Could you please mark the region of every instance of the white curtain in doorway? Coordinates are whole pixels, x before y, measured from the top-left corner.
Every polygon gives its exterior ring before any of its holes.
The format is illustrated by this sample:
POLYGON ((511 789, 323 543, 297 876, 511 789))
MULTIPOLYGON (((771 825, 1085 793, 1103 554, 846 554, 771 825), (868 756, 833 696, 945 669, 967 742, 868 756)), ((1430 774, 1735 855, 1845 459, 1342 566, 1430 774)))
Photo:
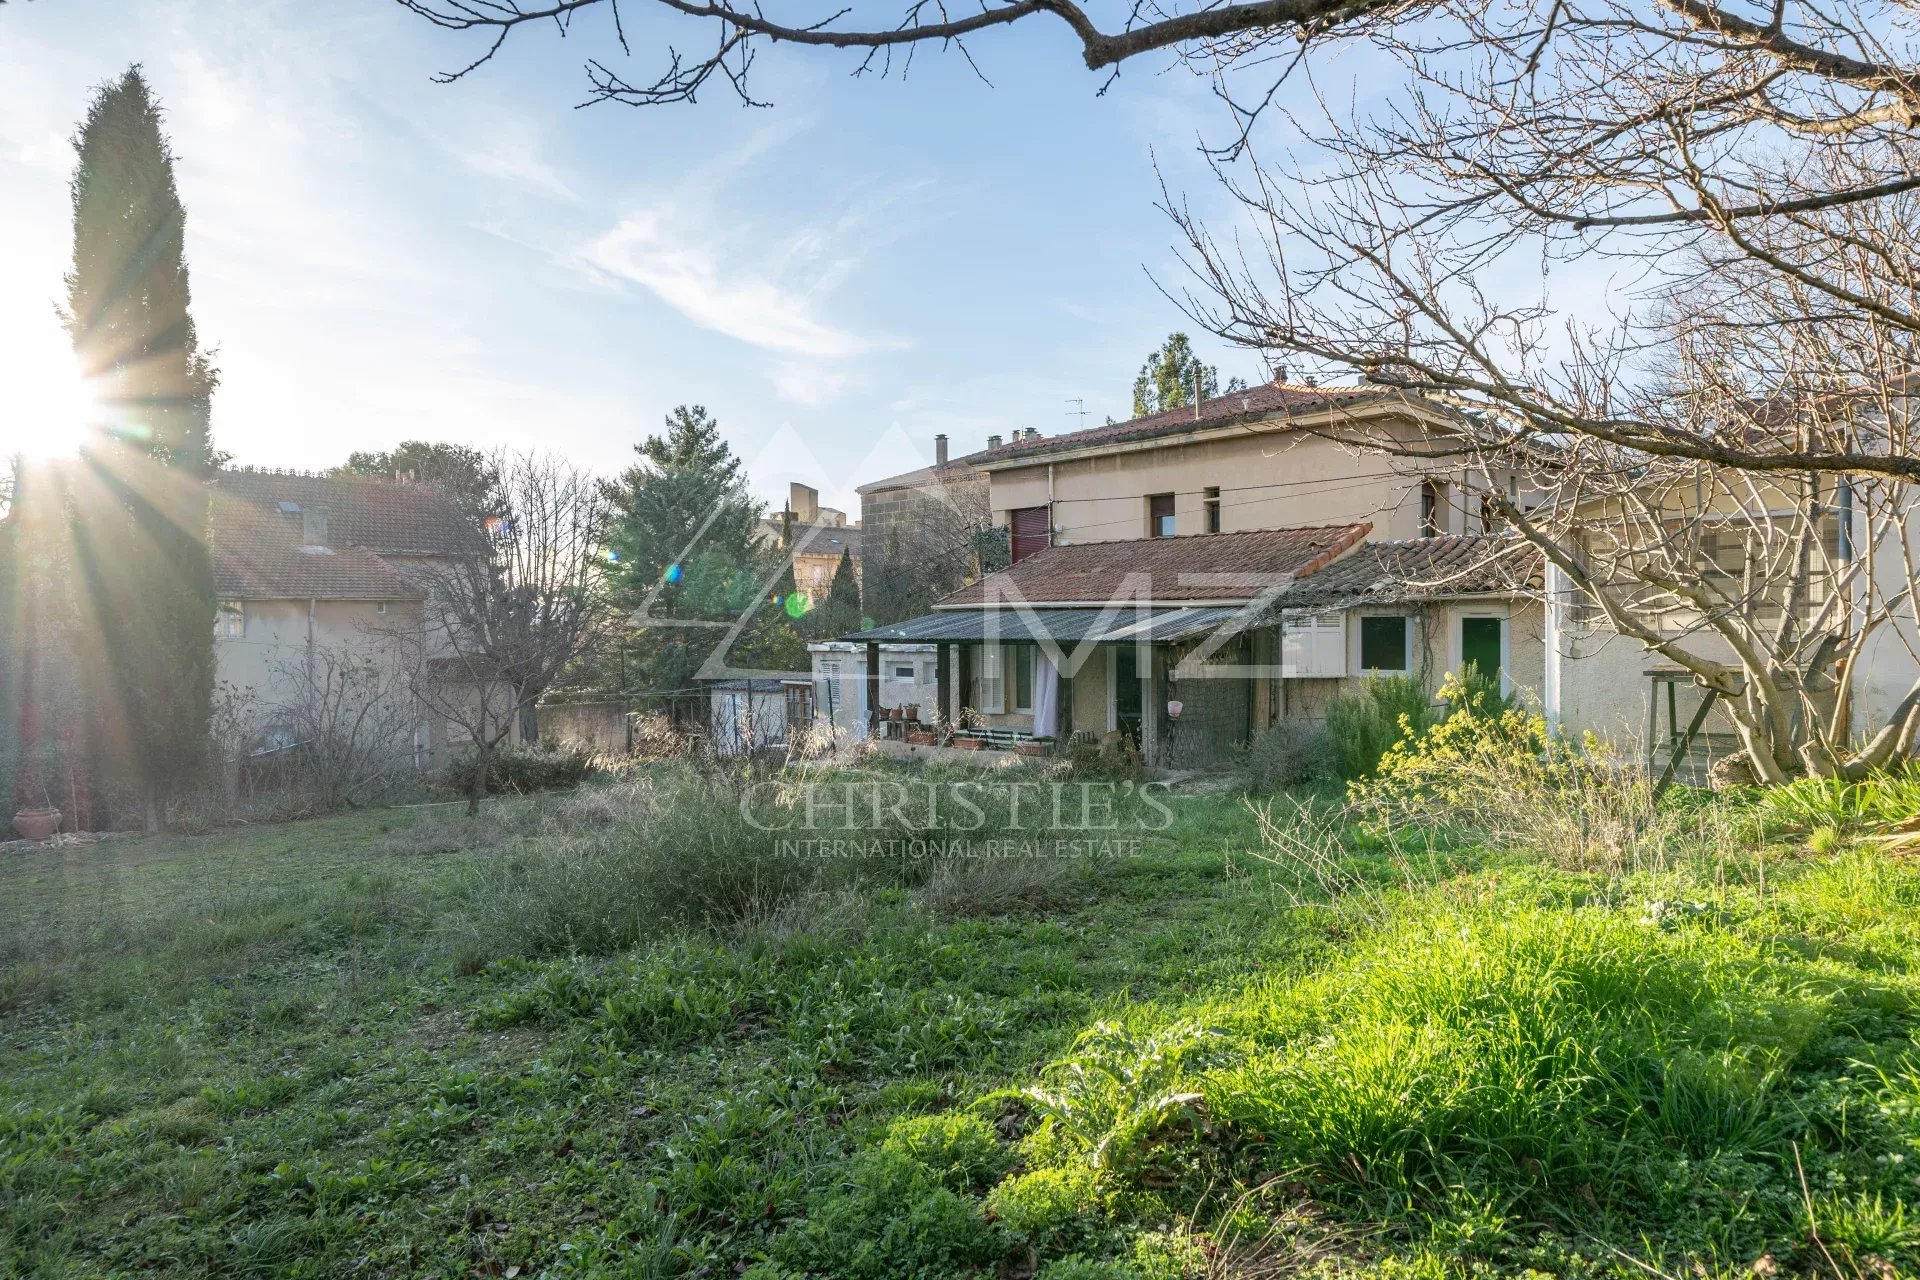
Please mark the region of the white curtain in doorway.
POLYGON ((1042 649, 1035 652, 1033 675, 1033 733, 1035 737, 1048 738, 1058 737, 1058 722, 1059 680, 1057 667, 1049 655, 1042 649))

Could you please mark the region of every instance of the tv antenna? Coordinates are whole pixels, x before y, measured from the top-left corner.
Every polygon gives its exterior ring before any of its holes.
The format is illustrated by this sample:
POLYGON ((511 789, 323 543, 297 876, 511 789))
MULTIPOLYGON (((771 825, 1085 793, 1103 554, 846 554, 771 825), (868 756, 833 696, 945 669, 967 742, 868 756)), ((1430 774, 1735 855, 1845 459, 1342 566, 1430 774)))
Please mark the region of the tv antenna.
POLYGON ((1066 411, 1065 416, 1076 416, 1079 420, 1079 428, 1084 430, 1086 417, 1088 412, 1084 406, 1084 397, 1071 397, 1066 399, 1067 403, 1074 405, 1074 409, 1066 411))

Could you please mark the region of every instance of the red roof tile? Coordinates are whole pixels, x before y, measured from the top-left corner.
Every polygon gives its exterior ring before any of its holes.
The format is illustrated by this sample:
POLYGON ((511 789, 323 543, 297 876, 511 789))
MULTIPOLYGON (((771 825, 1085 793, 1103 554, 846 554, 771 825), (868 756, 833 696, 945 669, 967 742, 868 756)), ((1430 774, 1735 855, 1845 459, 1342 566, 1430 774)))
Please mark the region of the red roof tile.
POLYGON ((433 487, 355 476, 309 476, 240 470, 222 472, 214 482, 215 491, 272 512, 288 501, 326 514, 333 544, 363 547, 376 553, 429 556, 471 554, 484 547, 478 530, 453 502, 433 487))
POLYGON ((421 599, 421 589, 382 555, 445 556, 477 554, 485 548, 477 530, 452 502, 436 491, 419 486, 353 478, 295 476, 241 471, 222 473, 211 487, 212 547, 217 590, 224 599, 421 599), (304 517, 309 511, 326 516, 326 546, 307 545, 304 517))
POLYGON ((1103 604, 1114 599, 1144 598, 1156 601, 1251 600, 1281 575, 1303 576, 1345 553, 1372 531, 1369 523, 1347 524, 1049 547, 1024 558, 1009 568, 960 589, 938 602, 942 605, 977 605, 993 597, 1039 603, 1103 604))
POLYGON ((967 456, 963 461, 975 467, 1090 447, 1144 440, 1241 422, 1264 421, 1275 416, 1373 400, 1386 401, 1404 399, 1402 393, 1378 387, 1317 387, 1280 383, 1267 383, 1203 400, 1197 413, 1192 405, 1136 419, 1058 435, 1016 439, 998 447, 967 456))
POLYGON ((1386 604, 1479 595, 1517 595, 1538 584, 1542 566, 1539 552, 1514 533, 1446 536, 1365 544, 1353 552, 1310 573, 1304 573, 1273 602, 1276 608, 1349 607, 1362 604, 1386 604))

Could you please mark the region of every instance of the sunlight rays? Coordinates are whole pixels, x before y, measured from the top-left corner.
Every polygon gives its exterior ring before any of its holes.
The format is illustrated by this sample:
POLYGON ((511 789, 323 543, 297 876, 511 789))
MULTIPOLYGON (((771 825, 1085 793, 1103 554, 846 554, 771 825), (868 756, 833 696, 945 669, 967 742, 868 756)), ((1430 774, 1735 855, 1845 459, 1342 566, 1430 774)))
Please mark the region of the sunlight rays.
POLYGON ((77 453, 104 427, 108 412, 96 386, 83 377, 71 359, 44 362, 24 369, 22 379, 8 389, 9 404, 0 423, 0 457, 22 456, 39 459, 66 457, 77 453))

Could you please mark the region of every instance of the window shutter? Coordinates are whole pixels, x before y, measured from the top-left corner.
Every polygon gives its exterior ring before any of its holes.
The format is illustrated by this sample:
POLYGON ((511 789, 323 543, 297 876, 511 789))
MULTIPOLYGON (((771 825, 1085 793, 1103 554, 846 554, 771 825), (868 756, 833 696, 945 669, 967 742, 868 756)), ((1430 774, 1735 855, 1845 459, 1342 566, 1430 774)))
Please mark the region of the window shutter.
POLYGON ((1326 678, 1341 677, 1347 674, 1345 615, 1341 613, 1303 614, 1290 612, 1283 615, 1282 675, 1291 678, 1326 678))

